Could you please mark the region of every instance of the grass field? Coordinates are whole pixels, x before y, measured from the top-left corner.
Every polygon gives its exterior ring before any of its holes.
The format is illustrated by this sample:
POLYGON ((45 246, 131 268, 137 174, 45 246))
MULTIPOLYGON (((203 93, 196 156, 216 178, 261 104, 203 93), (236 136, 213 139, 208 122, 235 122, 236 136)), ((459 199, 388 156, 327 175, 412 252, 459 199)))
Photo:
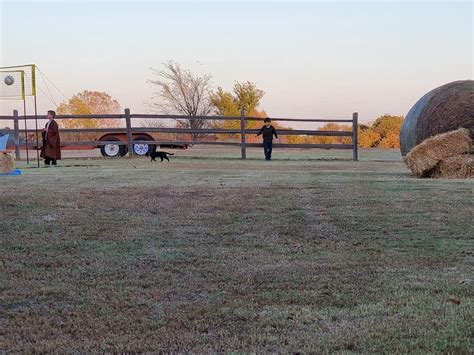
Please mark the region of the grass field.
POLYGON ((474 352, 474 255, 473 200, 474 180, 421 180, 413 178, 401 162, 300 161, 284 160, 268 162, 258 160, 174 159, 169 163, 150 163, 143 158, 111 160, 63 160, 57 168, 44 169, 24 168, 20 177, 0 177, 1 293, 1 349, 13 352, 54 351, 167 351, 326 352, 437 352, 470 353, 474 352))
MULTIPOLYGON (((332 149, 328 150, 324 149, 275 149, 273 153, 273 157, 278 160, 352 160, 352 150, 348 150, 332 149)), ((240 147, 217 146, 201 145, 196 145, 185 150, 160 149, 172 152, 183 158, 214 158, 237 159, 241 157, 241 151, 240 147)), ((400 149, 367 149, 359 148, 359 159, 362 161, 401 161, 400 149)), ((63 150, 62 155, 67 158, 96 158, 101 157, 100 149, 93 149, 80 151, 74 150, 63 150)), ((247 157, 251 159, 263 159, 263 152, 262 148, 252 148, 247 148, 247 157)), ((22 156, 26 157, 26 152, 22 151, 22 156)))

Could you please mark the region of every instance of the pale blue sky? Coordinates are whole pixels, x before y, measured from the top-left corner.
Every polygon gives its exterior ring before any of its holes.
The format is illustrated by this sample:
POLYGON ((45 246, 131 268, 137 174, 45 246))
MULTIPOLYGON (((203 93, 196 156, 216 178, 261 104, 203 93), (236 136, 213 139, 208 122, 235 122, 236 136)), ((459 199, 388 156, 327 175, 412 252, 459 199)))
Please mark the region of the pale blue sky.
MULTIPOLYGON (((157 1, 137 2, 97 2, 93 1, 19 2, 1 1, 1 26, 0 65, 35 63, 68 97, 85 89, 106 91, 119 101, 122 107, 130 107, 133 112, 145 112, 153 90, 146 81, 153 77, 148 69, 170 59, 177 61, 194 72, 212 74, 214 85, 230 90, 235 81, 253 81, 266 92, 261 107, 271 116, 334 118, 350 116, 353 111, 358 111, 362 122, 371 121, 385 113, 405 115, 416 100, 430 90, 449 81, 473 78, 473 50, 472 46, 473 6, 470 2, 321 2, 197 2, 166 3, 157 1)), ((51 102, 40 91, 39 102, 40 112, 52 106, 51 102)), ((2 101, 0 114, 10 114, 14 103, 2 101)), ((54 90, 55 101, 61 101, 61 95, 54 90)))

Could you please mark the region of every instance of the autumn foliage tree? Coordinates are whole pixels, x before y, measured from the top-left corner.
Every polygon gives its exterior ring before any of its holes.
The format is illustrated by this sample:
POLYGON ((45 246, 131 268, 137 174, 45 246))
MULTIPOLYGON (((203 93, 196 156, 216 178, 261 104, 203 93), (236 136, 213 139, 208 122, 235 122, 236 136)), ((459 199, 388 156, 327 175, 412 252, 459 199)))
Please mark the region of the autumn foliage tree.
MULTIPOLYGON (((256 109, 260 102, 260 99, 264 96, 264 92, 256 87, 254 83, 248 81, 244 83, 235 82, 232 93, 224 91, 222 87, 218 87, 217 91, 211 92, 210 97, 216 115, 231 117, 239 117, 242 109, 244 110, 246 116, 250 116, 250 114, 260 114, 256 109)), ((230 129, 240 129, 240 120, 224 120, 222 121, 217 121, 213 124, 215 128, 230 129)), ((241 135, 234 135, 221 136, 218 138, 236 138, 241 135)), ((246 128, 250 129, 250 122, 246 122, 246 128)), ((261 114, 265 114, 263 110, 261 114)))
POLYGON ((381 139, 377 147, 384 148, 400 148, 399 136, 400 130, 403 123, 404 118, 399 116, 384 115, 380 117, 376 120, 372 126, 375 131, 380 134, 381 139))
MULTIPOLYGON (((403 117, 399 116, 383 115, 376 120, 373 124, 369 125, 360 124, 358 128, 358 145, 362 148, 399 148, 399 135, 400 129, 403 123, 403 117)), ((289 143, 298 144, 350 144, 353 138, 349 136, 311 136, 298 135, 287 137, 289 143)), ((352 125, 333 123, 328 123, 318 129, 325 131, 352 131, 352 125)))
MULTIPOLYGON (((315 136, 314 139, 314 143, 321 144, 351 144, 352 138, 348 136, 315 136)), ((344 132, 352 131, 352 127, 348 125, 336 123, 328 123, 319 129, 325 131, 346 131, 344 132)))
POLYGON ((373 148, 377 146, 380 141, 380 134, 370 127, 369 126, 361 125, 363 127, 359 127, 358 132, 358 139, 359 147, 366 148, 373 148))
MULTIPOLYGON (((246 116, 252 116, 259 113, 257 109, 265 93, 261 90, 257 88, 255 83, 248 81, 243 83, 235 82, 233 89, 233 93, 226 92, 219 86, 216 92, 211 92, 210 98, 212 103, 213 104, 217 115, 228 116, 240 116, 240 112, 243 108, 246 116)), ((234 126, 238 123, 240 128, 240 121, 224 121, 224 123, 228 123, 234 126)))
MULTIPOLYGON (((220 86, 215 92, 211 92, 210 96, 216 115, 231 117, 239 117, 241 109, 243 109, 246 117, 250 117, 263 118, 268 117, 264 110, 259 110, 260 101, 266 93, 262 90, 258 89, 255 83, 248 81, 243 83, 235 82, 232 93, 224 91, 220 86)), ((240 129, 240 120, 227 120, 223 121, 216 121, 213 127, 225 129, 240 129)), ((246 120, 246 129, 259 129, 263 122, 246 120)), ((247 142, 258 141, 255 137, 248 135, 247 142)), ((236 138, 241 136, 237 134, 235 135, 229 135, 219 137, 224 139, 229 137, 236 138)), ((277 128, 282 128, 275 122, 271 123, 277 128)))
MULTIPOLYGON (((91 91, 86 90, 75 95, 66 102, 60 104, 57 109, 57 114, 64 115, 78 115, 101 114, 114 114, 120 112, 120 105, 117 100, 113 99, 110 95, 105 92, 91 91)), ((68 128, 84 128, 107 127, 117 127, 117 120, 111 119, 91 119, 62 119, 60 122, 61 126, 68 128)))
POLYGON ((359 147, 366 148, 400 148, 399 135, 404 118, 401 116, 386 115, 378 117, 372 125, 365 126, 360 124, 358 133, 359 139, 359 147))
MULTIPOLYGON (((66 102, 61 103, 56 110, 59 115, 79 115, 102 114, 114 114, 120 112, 120 104, 107 93, 103 92, 85 90, 75 95, 66 102)), ((86 119, 60 119, 59 124, 64 128, 74 129, 79 128, 110 128, 119 126, 119 122, 114 119, 98 119, 88 118, 86 119)), ((98 138, 98 134, 93 132, 89 133, 67 133, 63 134, 63 140, 68 141, 93 140, 98 138)))
MULTIPOLYGON (((288 142, 294 144, 350 144, 352 139, 351 137, 345 136, 321 136, 299 135, 295 135, 291 136, 288 136, 288 142)), ((337 123, 333 123, 329 122, 331 123, 327 123, 317 130, 324 131, 352 131, 352 126, 337 123)))

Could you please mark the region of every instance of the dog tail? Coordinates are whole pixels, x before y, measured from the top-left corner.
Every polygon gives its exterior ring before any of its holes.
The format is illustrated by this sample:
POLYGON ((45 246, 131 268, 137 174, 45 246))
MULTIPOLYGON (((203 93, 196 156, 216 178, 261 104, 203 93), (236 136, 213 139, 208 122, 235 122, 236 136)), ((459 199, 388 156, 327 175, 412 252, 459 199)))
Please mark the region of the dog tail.
POLYGON ((174 155, 174 153, 172 153, 164 152, 169 155, 174 155))

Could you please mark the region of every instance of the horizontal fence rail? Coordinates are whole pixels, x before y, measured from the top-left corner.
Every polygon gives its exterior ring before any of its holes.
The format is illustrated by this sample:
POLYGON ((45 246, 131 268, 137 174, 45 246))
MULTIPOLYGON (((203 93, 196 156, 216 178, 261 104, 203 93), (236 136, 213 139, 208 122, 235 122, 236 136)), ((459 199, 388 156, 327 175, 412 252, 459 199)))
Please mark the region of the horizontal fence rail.
MULTIPOLYGON (((235 116, 196 116, 174 115, 137 114, 131 114, 130 119, 158 119, 169 120, 186 119, 207 120, 240 121, 241 117, 235 116)), ((55 119, 125 119, 125 114, 91 114, 89 115, 56 115, 55 119)), ((352 123, 353 119, 311 119, 289 118, 271 118, 272 121, 293 122, 306 122, 313 123, 317 122, 322 123, 352 123)), ((35 115, 28 115, 24 116, 19 116, 19 119, 24 120, 35 120, 36 118, 40 120, 46 120, 48 116, 44 115, 33 116, 35 115)), ((246 116, 245 121, 264 121, 264 118, 246 116)), ((10 121, 14 118, 10 116, 0 115, 0 120, 10 121)))
MULTIPOLYGON (((261 147, 262 143, 251 143, 246 141, 246 136, 258 134, 259 129, 246 129, 245 124, 250 121, 263 121, 263 118, 247 117, 242 112, 240 117, 214 116, 158 115, 154 114, 131 114, 129 109, 125 109, 124 114, 59 115, 55 119, 59 120, 104 119, 125 120, 125 127, 109 128, 79 128, 75 129, 65 128, 60 129, 60 133, 103 133, 103 135, 119 134, 126 138, 116 141, 107 140, 107 136, 98 140, 83 140, 75 142, 67 141, 61 142, 61 146, 85 146, 96 147, 111 145, 127 146, 129 155, 134 155, 133 145, 138 143, 134 138, 134 134, 159 133, 189 134, 195 137, 207 135, 234 135, 240 137, 240 141, 231 142, 229 141, 185 139, 178 140, 160 139, 148 140, 140 139, 139 144, 164 145, 171 146, 216 145, 241 147, 241 158, 246 159, 246 147, 261 147), (176 127, 132 127, 132 119, 185 120, 230 121, 240 121, 240 129, 208 128, 201 128, 197 129, 176 127)), ((357 141, 357 132, 358 114, 353 112, 352 119, 306 119, 284 118, 271 118, 272 121, 281 122, 334 123, 352 123, 351 131, 292 129, 282 128, 277 130, 278 136, 315 136, 338 137, 352 137, 350 144, 328 144, 276 143, 272 145, 277 148, 286 148, 351 149, 353 153, 353 160, 358 160, 357 141)), ((34 135, 37 131, 33 129, 19 129, 19 122, 38 119, 43 120, 47 119, 45 115, 33 116, 19 116, 15 109, 12 116, 0 116, 0 121, 14 121, 14 130, 0 129, 0 133, 13 131, 15 151, 18 160, 20 156, 20 146, 24 146, 20 140, 20 133, 27 135, 34 135)), ((35 146, 32 140, 28 143, 38 150, 41 145, 35 146)))
MULTIPOLYGON (((133 140, 133 145, 138 143, 143 144, 170 145, 211 145, 234 146, 241 146, 240 142, 210 141, 176 141, 154 140, 151 141, 141 140, 138 142, 133 140)), ((273 147, 288 148, 309 148, 332 149, 352 149, 352 144, 310 144, 288 143, 273 143, 273 147)), ((79 142, 61 142, 61 146, 101 146, 110 144, 123 145, 128 145, 128 142, 124 141, 81 141, 79 142)), ((262 143, 246 143, 246 147, 262 147, 262 143)))
MULTIPOLYGON (((178 133, 191 134, 195 133, 202 134, 241 134, 242 130, 230 129, 199 129, 199 131, 193 129, 181 128, 155 128, 137 127, 131 129, 132 133, 144 133, 148 132, 163 133, 178 133)), ((352 131, 336 131, 314 130, 292 130, 278 129, 277 134, 284 136, 298 135, 319 136, 334 136, 341 137, 343 136, 352 137, 352 131)), ((126 133, 128 128, 93 128, 67 129, 61 128, 58 130, 62 133, 91 133, 96 132, 109 133, 126 133)), ((257 134, 259 130, 257 129, 246 129, 244 134, 257 134)), ((37 130, 31 129, 23 130, 20 133, 35 133, 37 130)))

